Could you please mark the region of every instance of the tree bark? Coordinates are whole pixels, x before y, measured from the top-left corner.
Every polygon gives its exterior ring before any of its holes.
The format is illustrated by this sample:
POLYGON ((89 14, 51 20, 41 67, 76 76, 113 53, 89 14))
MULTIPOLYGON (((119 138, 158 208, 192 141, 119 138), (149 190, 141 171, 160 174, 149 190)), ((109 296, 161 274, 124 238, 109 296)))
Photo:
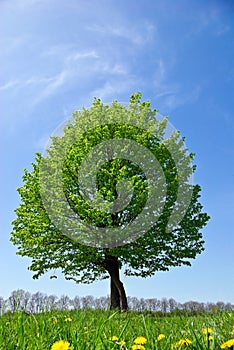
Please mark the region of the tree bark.
POLYGON ((110 284, 111 290, 111 297, 110 295, 111 303, 110 308, 113 309, 127 310, 128 308, 127 299, 125 291, 123 284, 120 280, 119 271, 119 267, 118 258, 110 255, 106 255, 105 258, 104 265, 110 276, 110 280, 111 280, 110 284))
POLYGON ((115 284, 112 277, 110 277, 110 308, 111 310, 116 309, 120 309, 121 306, 120 301, 120 295, 118 289, 115 284))

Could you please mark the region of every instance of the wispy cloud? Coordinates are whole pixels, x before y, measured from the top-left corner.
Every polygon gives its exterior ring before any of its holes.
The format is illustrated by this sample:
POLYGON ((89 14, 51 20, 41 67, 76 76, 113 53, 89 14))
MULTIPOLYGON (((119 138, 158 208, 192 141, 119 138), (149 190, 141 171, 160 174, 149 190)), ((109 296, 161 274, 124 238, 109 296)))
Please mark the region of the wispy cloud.
POLYGON ((50 84, 56 80, 56 77, 52 77, 48 78, 44 77, 36 77, 34 76, 25 80, 21 79, 17 80, 11 80, 0 86, 0 91, 9 90, 11 90, 15 88, 20 88, 18 89, 28 86, 36 86, 41 85, 46 86, 44 85, 50 84))
POLYGON ((185 104, 189 103, 193 103, 197 101, 200 96, 202 89, 202 84, 196 84, 192 88, 188 89, 187 87, 185 88, 180 80, 170 79, 170 72, 173 71, 176 61, 172 64, 164 58, 160 57, 155 63, 155 69, 153 77, 153 84, 154 98, 158 105, 160 105, 160 110, 164 110, 168 113, 185 104))
POLYGON ((161 57, 157 60, 155 60, 154 78, 154 87, 159 90, 160 89, 162 89, 162 87, 165 82, 166 76, 166 70, 167 72, 165 60, 161 59, 163 58, 161 57))
POLYGON ((120 96, 121 94, 128 93, 128 94, 132 92, 132 89, 136 86, 136 82, 133 78, 123 81, 124 80, 115 81, 117 80, 107 81, 102 86, 92 91, 91 95, 99 98, 106 103, 110 102, 111 99, 116 98, 116 96, 120 96))
POLYGON ((138 26, 134 25, 134 26, 129 22, 125 24, 124 23, 116 25, 112 24, 95 24, 87 26, 86 29, 95 33, 106 37, 117 38, 123 39, 134 45, 140 46, 151 40, 156 33, 157 29, 154 24, 153 24, 148 21, 138 23, 138 26))
POLYGON ((190 27, 187 32, 186 36, 189 37, 196 35, 199 35, 207 31, 211 33, 216 36, 222 36, 226 34, 230 31, 230 26, 224 22, 223 13, 223 9, 225 6, 225 2, 220 6, 217 2, 217 4, 214 3, 204 7, 202 10, 195 11, 194 13, 191 12, 189 16, 191 23, 190 27))
POLYGON ((8 82, 1 86, 0 87, 0 91, 2 91, 10 89, 18 85, 19 85, 19 81, 17 80, 12 80, 8 82))
POLYGON ((46 88, 43 92, 44 97, 46 97, 53 93, 55 91, 61 86, 65 83, 69 76, 69 71, 67 70, 63 70, 65 71, 62 71, 57 75, 53 78, 52 77, 52 81, 48 84, 46 88))
MULTIPOLYGON (((16 75, 16 79, 4 84, 0 89, 6 91, 11 88, 23 88, 27 86, 30 96, 30 101, 26 102, 33 107, 53 96, 69 92, 81 95, 85 90, 87 95, 96 96, 105 100, 117 97, 122 94, 139 90, 148 85, 156 98, 168 109, 172 108, 172 104, 177 105, 183 101, 189 101, 189 97, 184 93, 180 83, 170 79, 171 61, 171 54, 167 50, 160 50, 165 45, 159 35, 159 24, 155 21, 151 21, 150 16, 146 19, 133 20, 115 12, 112 19, 105 21, 98 19, 93 23, 86 25, 79 25, 79 20, 76 29, 80 39, 84 36, 84 40, 65 40, 57 41, 53 39, 45 40, 45 45, 41 47, 36 46, 39 54, 35 56, 34 47, 28 43, 29 47, 33 49, 30 58, 33 57, 29 72, 25 71, 23 78, 16 75), (150 55, 153 51, 151 75, 144 75, 144 62, 149 62, 146 52, 150 55), (154 49, 157 43, 157 50, 154 49)), ((40 4, 41 0, 23 0, 24 5, 33 3, 40 4)), ((19 69, 16 74, 22 73, 19 69)))
MULTIPOLYGON (((105 80, 111 79, 112 75, 116 78, 118 76, 128 76, 129 72, 126 64, 114 62, 116 61, 111 56, 103 57, 103 52, 99 54, 97 50, 79 51, 72 49, 66 52, 66 54, 63 58, 61 63, 62 67, 60 71, 56 75, 46 78, 42 77, 35 78, 35 77, 27 79, 24 83, 29 85, 32 84, 36 85, 42 84, 42 87, 34 101, 32 103, 35 105, 64 88, 78 81, 85 83, 85 79, 90 81, 95 80, 99 77, 105 80)), ((100 95, 104 96, 105 95, 104 91, 111 90, 110 82, 103 87, 100 87, 100 95)), ((50 52, 50 55, 55 55, 57 56, 59 51, 63 53, 63 47, 60 51, 58 45, 55 50, 53 48, 50 52)))
POLYGON ((180 88, 179 87, 177 91, 168 91, 168 92, 161 95, 157 96, 161 106, 161 109, 165 110, 168 113, 176 109, 180 106, 182 106, 186 104, 191 104, 196 102, 199 98, 201 94, 202 89, 201 85, 196 86, 190 90, 185 92, 180 88))
POLYGON ((75 61, 83 59, 94 58, 96 59, 100 57, 99 56, 95 50, 91 50, 93 51, 83 52, 75 52, 68 56, 67 59, 68 63, 70 61, 75 61))

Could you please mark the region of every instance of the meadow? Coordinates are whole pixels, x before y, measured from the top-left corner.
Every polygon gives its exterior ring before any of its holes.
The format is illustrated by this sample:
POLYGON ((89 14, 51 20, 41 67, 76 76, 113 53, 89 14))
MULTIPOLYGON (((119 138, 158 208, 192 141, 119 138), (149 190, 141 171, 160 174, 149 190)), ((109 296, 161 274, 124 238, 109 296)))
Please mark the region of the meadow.
POLYGON ((141 313, 132 311, 126 312, 95 310, 88 310, 53 311, 36 314, 28 314, 24 312, 6 313, 0 317, 0 350, 63 350, 106 349, 137 350, 158 349, 162 350, 177 349, 218 349, 223 348, 234 349, 234 312, 218 312, 214 314, 205 313, 197 316, 183 315, 174 316, 168 315, 161 317, 156 313, 148 312, 141 313))

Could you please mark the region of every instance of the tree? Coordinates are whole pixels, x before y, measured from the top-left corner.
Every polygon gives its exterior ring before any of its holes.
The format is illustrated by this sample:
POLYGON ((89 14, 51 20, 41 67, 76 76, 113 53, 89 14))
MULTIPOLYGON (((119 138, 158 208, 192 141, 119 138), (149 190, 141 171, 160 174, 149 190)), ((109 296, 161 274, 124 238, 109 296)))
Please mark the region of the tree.
POLYGON ((3 297, 0 296, 0 316, 2 316, 4 309, 6 303, 3 297))
POLYGON ((72 303, 72 305, 75 310, 79 310, 81 307, 81 302, 79 296, 75 296, 71 303, 72 303))
POLYGON ((46 309, 46 307, 47 295, 38 291, 38 292, 32 294, 29 303, 29 311, 32 313, 39 313, 46 309))
POLYGON ((70 298, 66 295, 62 295, 59 299, 56 304, 57 304, 56 307, 57 305, 57 309, 62 310, 67 310, 69 307, 71 303, 71 302, 70 298))
POLYGON ((17 217, 13 224, 11 240, 18 248, 18 254, 32 258, 29 269, 35 272, 33 277, 37 278, 49 270, 61 269, 66 279, 71 279, 77 282, 90 283, 95 280, 110 278, 111 291, 110 296, 111 308, 127 309, 127 299, 124 287, 119 275, 122 268, 126 275, 146 277, 154 275, 158 271, 167 271, 172 266, 191 265, 191 260, 204 250, 201 230, 210 218, 202 210, 202 206, 199 201, 201 187, 191 184, 190 179, 195 169, 192 163, 194 155, 188 152, 178 131, 169 130, 167 117, 161 120, 157 117, 158 110, 152 110, 149 101, 142 102, 140 92, 130 96, 129 104, 125 106, 114 100, 111 105, 104 105, 100 100, 95 98, 92 107, 73 113, 73 119, 64 126, 63 134, 53 136, 49 147, 44 155, 37 153, 31 171, 25 170, 23 177, 24 184, 18 191, 21 197, 21 203, 16 210, 17 217))
POLYGON ((8 303, 12 312, 21 311, 22 309, 22 303, 24 295, 24 291, 22 289, 18 289, 13 291, 8 299, 8 303))

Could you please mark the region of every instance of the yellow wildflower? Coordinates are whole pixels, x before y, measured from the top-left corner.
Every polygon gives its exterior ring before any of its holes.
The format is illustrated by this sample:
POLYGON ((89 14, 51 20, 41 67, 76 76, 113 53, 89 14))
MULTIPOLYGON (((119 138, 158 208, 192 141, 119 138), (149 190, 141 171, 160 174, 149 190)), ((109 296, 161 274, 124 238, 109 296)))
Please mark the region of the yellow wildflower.
POLYGON ((138 344, 134 344, 133 346, 132 344, 132 350, 145 350, 145 347, 142 345, 138 344))
POLYGON ((174 346, 177 347, 186 346, 190 346, 192 343, 192 341, 187 338, 186 339, 182 339, 175 343, 174 346))
POLYGON ((53 324, 57 324, 58 323, 58 319, 55 317, 53 317, 52 320, 53 320, 53 324))
POLYGON ((72 318, 68 317, 65 317, 65 322, 72 322, 72 318))
POLYGON ((147 343, 147 339, 144 337, 140 336, 138 337, 134 340, 134 344, 140 344, 138 345, 146 344, 147 343))
POLYGON ((51 346, 51 350, 69 350, 70 346, 70 343, 68 341, 60 340, 58 341, 57 341, 51 346))
POLYGON ((231 339, 227 341, 220 345, 222 346, 220 346, 221 348, 222 349, 230 348, 234 346, 234 338, 232 339, 231 339))
POLYGON ((160 341, 165 338, 165 335, 163 334, 159 334, 157 338, 157 341, 160 341))
POLYGON ((118 337, 117 336, 113 336, 109 339, 112 341, 117 341, 118 339, 118 337))
POLYGON ((212 334, 213 330, 209 327, 203 328, 203 332, 202 330, 203 334, 208 335, 212 334))
POLYGON ((119 342, 119 346, 120 345, 122 346, 126 344, 126 342, 122 340, 119 342))
POLYGON ((6 325, 9 325, 11 323, 8 321, 7 320, 6 325))

